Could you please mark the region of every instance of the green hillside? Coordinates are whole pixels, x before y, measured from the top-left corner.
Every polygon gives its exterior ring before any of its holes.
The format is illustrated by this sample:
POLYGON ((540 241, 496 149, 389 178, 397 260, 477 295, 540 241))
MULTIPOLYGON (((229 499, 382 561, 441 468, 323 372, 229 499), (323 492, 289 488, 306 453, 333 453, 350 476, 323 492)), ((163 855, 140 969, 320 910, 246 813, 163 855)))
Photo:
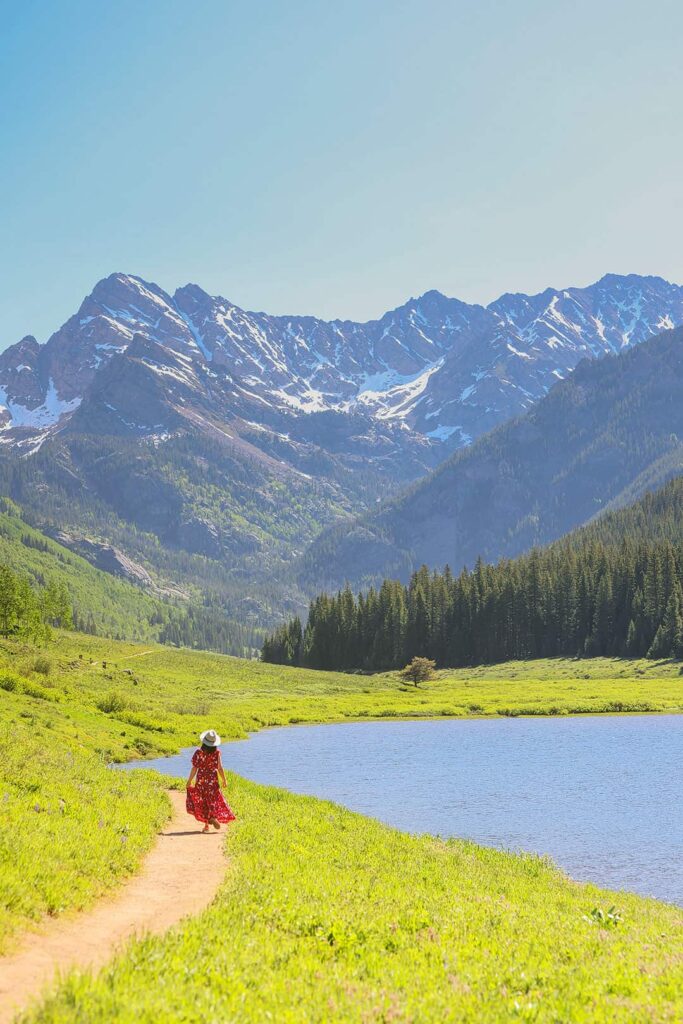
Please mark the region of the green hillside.
MULTIPOLYGON (((302 472, 286 465, 276 450, 273 457, 223 437, 221 442, 189 432, 158 445, 152 441, 111 436, 89 436, 67 431, 48 441, 29 460, 0 451, 0 494, 7 495, 28 512, 34 527, 52 533, 57 529, 112 544, 145 568, 160 587, 185 590, 197 595, 202 603, 236 622, 274 624, 285 609, 293 611, 304 604, 287 566, 327 524, 364 508, 374 499, 379 485, 370 470, 360 465, 355 471, 338 466, 332 457, 306 460, 302 472)), ((384 491, 396 488, 386 481, 384 491)))
POLYGON ((675 545, 683 545, 683 476, 676 476, 658 490, 649 491, 631 504, 613 511, 605 512, 585 527, 575 531, 558 543, 579 546, 590 539, 602 544, 613 545, 625 541, 647 540, 653 542, 669 542, 675 545))
POLYGON ((150 639, 158 637, 158 627, 152 627, 151 621, 158 609, 159 603, 136 587, 96 569, 85 560, 28 525, 21 516, 21 509, 8 499, 4 498, 0 500, 0 562, 8 565, 16 571, 26 574, 35 584, 43 586, 52 581, 66 584, 72 602, 75 620, 91 631, 113 636, 126 636, 132 639, 150 639))
POLYGON ((39 587, 55 584, 65 586, 71 601, 75 625, 85 632, 133 640, 151 640, 216 649, 239 655, 249 653, 260 634, 231 621, 218 610, 203 607, 199 601, 163 600, 126 581, 96 568, 83 558, 59 544, 27 523, 19 506, 7 498, 0 498, 0 562, 22 574, 39 587))

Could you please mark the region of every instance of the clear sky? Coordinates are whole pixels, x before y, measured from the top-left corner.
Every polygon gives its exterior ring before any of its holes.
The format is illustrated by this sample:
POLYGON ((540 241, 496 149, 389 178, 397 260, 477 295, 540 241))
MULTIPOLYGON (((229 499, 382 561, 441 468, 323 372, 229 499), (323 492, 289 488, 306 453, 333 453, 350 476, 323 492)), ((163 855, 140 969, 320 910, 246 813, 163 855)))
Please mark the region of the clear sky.
POLYGON ((108 3, 89 0, 0 0, 0 193, 0 349, 30 332, 42 341, 73 312, 98 279, 115 270, 136 273, 170 290, 191 280, 250 309, 370 319, 431 287, 470 301, 488 302, 501 293, 588 283, 608 271, 654 273, 683 283, 683 5, 680 0, 263 0, 118 0, 108 3))

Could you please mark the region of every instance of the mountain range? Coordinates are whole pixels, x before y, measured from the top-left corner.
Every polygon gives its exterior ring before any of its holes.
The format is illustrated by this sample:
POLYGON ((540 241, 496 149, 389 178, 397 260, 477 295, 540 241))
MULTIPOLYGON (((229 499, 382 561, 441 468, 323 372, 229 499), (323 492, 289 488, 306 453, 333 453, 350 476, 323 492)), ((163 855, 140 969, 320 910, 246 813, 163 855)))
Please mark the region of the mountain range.
POLYGON ((683 471, 683 327, 659 335, 623 353, 595 361, 583 361, 565 381, 560 382, 528 412, 507 422, 445 461, 435 472, 370 514, 326 532, 311 545, 300 565, 302 580, 313 587, 375 583, 385 578, 405 579, 422 564, 459 569, 482 557, 486 562, 513 556, 556 539, 608 510, 624 506, 683 471))
MULTIPOLYGON (((683 287, 652 277, 608 275, 587 288, 549 289, 535 296, 505 294, 485 308, 431 291, 368 323, 248 312, 191 284, 171 293, 131 275, 115 274, 99 282, 74 315, 42 345, 29 335, 0 354, 0 492, 20 502, 32 522, 98 565, 116 549, 115 572, 130 570, 137 584, 225 606, 231 616, 267 621, 300 604, 314 581, 363 577, 395 564, 402 572, 422 551, 441 562, 452 549, 438 545, 438 529, 428 543, 408 541, 370 513, 378 503, 416 485, 424 503, 454 501, 432 479, 448 481, 450 460, 468 460, 486 434, 531 411, 584 360, 616 355, 683 321, 683 287), (355 548, 346 566, 333 552, 341 520, 354 524, 359 516, 382 524, 380 541, 371 526, 370 562, 355 548), (387 563, 377 552, 386 545, 397 550, 387 563), (315 568, 314 561, 330 554, 329 564, 315 568)), ((510 549, 550 536, 557 528, 520 529, 517 509, 510 549)), ((456 557, 494 552, 481 528, 456 557)), ((431 529, 429 516, 415 521, 415 530, 431 529)), ((534 495, 521 489, 515 499, 521 506, 534 495)), ((415 508, 410 494, 394 507, 415 508)), ((485 472, 497 473, 493 454, 485 472)))
POLYGON ((269 450, 276 438, 289 442, 286 453, 295 463, 298 445, 333 446, 340 420, 348 416, 366 435, 347 434, 343 454, 365 453, 372 443, 376 459, 410 451, 414 459, 408 474, 458 448, 531 405, 584 359, 621 351, 659 331, 683 323, 683 288, 655 277, 608 275, 587 288, 548 289, 536 295, 505 294, 485 308, 431 291, 370 322, 326 321, 310 316, 278 316, 244 311, 224 298, 211 296, 194 284, 169 293, 134 276, 115 274, 99 282, 80 308, 42 347, 29 335, 0 355, 0 397, 3 443, 30 450, 70 422, 72 430, 152 437, 188 426, 214 434, 219 423, 258 448, 269 450))

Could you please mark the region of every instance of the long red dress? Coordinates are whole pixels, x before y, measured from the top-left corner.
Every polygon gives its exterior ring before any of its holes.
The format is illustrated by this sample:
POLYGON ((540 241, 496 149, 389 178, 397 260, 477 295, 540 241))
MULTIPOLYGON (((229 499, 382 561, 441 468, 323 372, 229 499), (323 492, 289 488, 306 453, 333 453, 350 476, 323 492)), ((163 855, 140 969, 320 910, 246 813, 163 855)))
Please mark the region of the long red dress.
POLYGON ((235 815, 225 800, 219 786, 218 777, 218 770, 220 766, 220 753, 217 748, 210 751, 205 751, 200 748, 195 751, 192 758, 192 766, 197 768, 196 785, 188 787, 186 805, 188 813, 193 814, 198 821, 206 824, 213 820, 226 824, 231 821, 235 820, 235 815))

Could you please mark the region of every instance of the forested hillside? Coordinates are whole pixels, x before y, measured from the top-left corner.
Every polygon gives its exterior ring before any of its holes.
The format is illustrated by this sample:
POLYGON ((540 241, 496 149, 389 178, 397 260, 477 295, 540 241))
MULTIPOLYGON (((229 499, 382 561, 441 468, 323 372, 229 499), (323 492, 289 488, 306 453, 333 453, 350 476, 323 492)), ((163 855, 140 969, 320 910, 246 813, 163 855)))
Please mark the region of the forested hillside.
POLYGON ((324 526, 375 499, 368 471, 360 464, 353 473, 311 454, 302 473, 283 465, 277 457, 267 458, 231 438, 208 438, 189 431, 158 444, 151 440, 63 433, 48 441, 28 459, 0 453, 0 493, 14 499, 30 517, 32 525, 84 555, 90 540, 105 540, 141 566, 155 588, 183 595, 225 617, 255 627, 264 623, 272 626, 283 611, 294 611, 304 603, 286 566, 324 526))
MULTIPOLYGON (((196 601, 193 605, 186 600, 153 595, 127 581, 97 569, 84 559, 30 526, 17 505, 5 498, 0 500, 0 567, 4 567, 36 593, 59 594, 63 603, 68 604, 73 625, 81 631, 119 638, 149 640, 200 647, 247 656, 260 642, 260 632, 231 620, 218 608, 209 608, 196 601)), ((65 616, 47 616, 57 624, 68 625, 65 616)))
POLYGON ((654 491, 649 491, 633 503, 617 510, 607 512, 599 516, 586 526, 575 531, 558 542, 558 546, 571 545, 579 547, 588 541, 609 545, 640 539, 652 542, 669 542, 675 546, 683 546, 683 476, 676 476, 662 487, 654 491))
MULTIPOLYGON (((53 625, 71 629, 73 625, 72 612, 67 587, 52 580, 44 586, 33 584, 27 576, 13 570, 6 564, 0 563, 0 636, 18 638, 41 643, 51 639, 53 625)), ((7 681, 0 680, 0 688, 9 689, 7 681)))
POLYGON ((581 364, 567 380, 560 382, 529 413, 500 427, 456 455, 398 499, 390 500, 368 516, 326 531, 311 547, 299 565, 302 584, 320 589, 340 586, 347 580, 356 585, 380 582, 391 576, 405 581, 419 565, 472 567, 479 556, 488 561, 516 555, 536 545, 545 544, 587 522, 602 511, 632 501, 683 470, 683 329, 668 331, 621 354, 581 364))
POLYGON ((630 508, 609 514, 551 547, 493 565, 478 561, 473 571, 465 569, 455 578, 448 567, 442 572, 431 572, 424 566, 412 576, 408 585, 387 580, 355 598, 349 587, 334 596, 322 594, 312 602, 305 627, 295 618, 266 641, 263 648, 263 660, 318 668, 380 670, 400 667, 415 655, 434 659, 439 666, 460 666, 500 661, 564 655, 683 658, 683 478, 678 477, 656 494, 649 494, 630 508))

